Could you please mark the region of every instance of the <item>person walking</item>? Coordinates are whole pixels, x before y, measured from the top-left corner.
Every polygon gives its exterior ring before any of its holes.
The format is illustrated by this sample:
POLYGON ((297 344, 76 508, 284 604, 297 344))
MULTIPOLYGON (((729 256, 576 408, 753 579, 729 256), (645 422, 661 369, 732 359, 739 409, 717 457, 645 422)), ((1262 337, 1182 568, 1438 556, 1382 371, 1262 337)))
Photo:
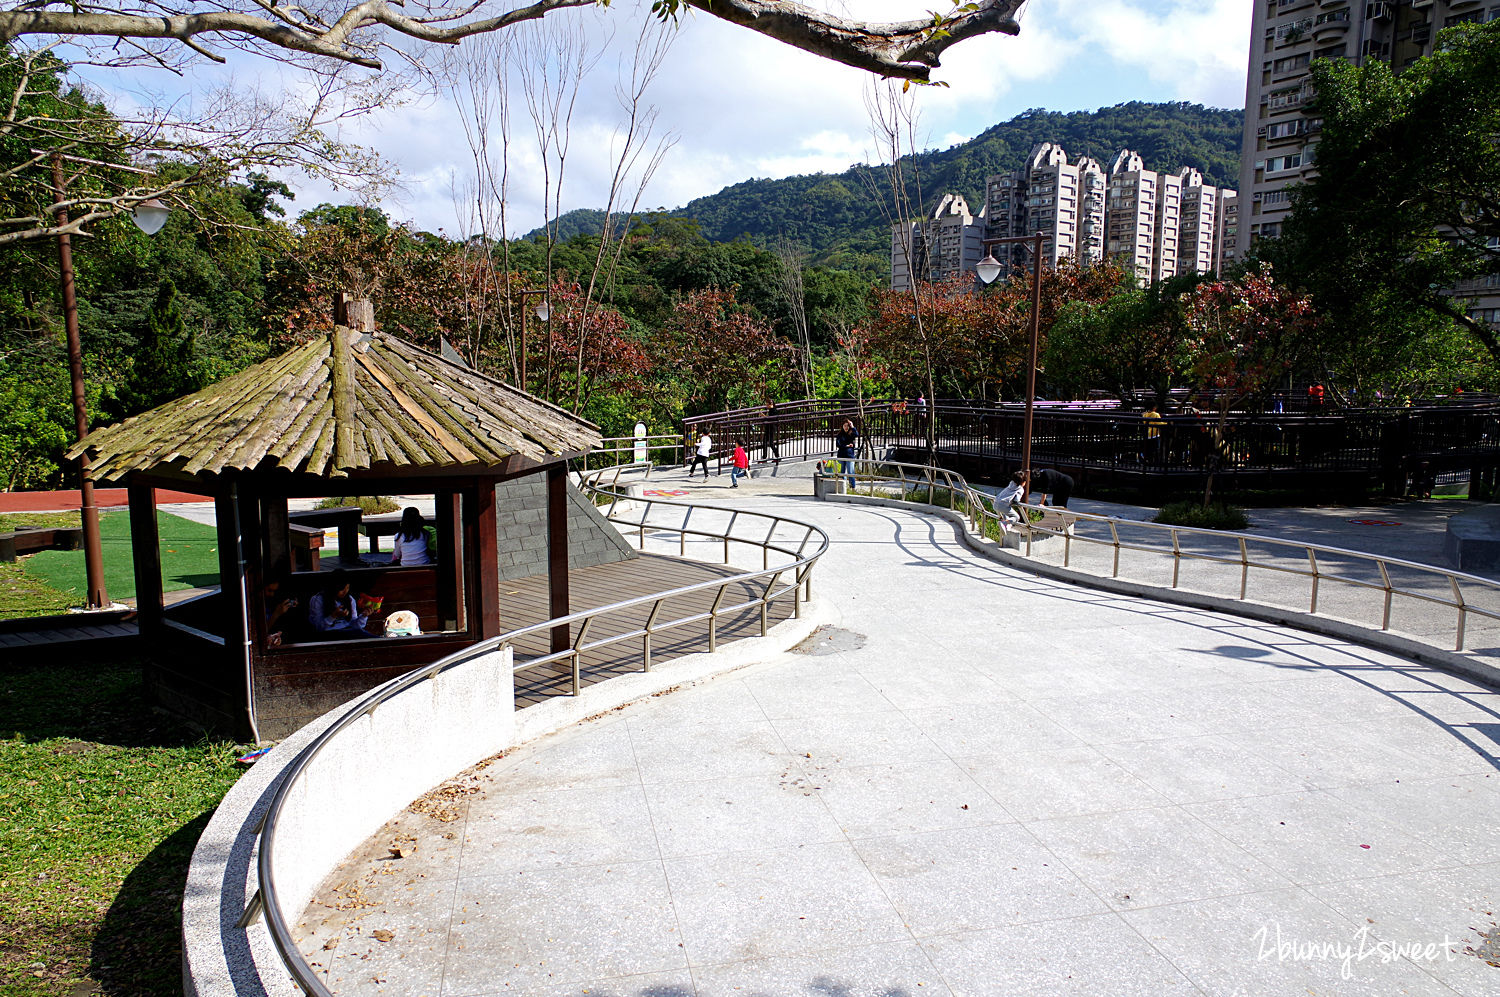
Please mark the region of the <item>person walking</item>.
POLYGON ((739 477, 748 478, 749 459, 748 454, 742 445, 737 443, 734 448, 732 457, 731 478, 731 486, 737 488, 739 477))
POLYGON ((1159 464, 1161 455, 1161 428, 1165 423, 1154 402, 1150 402, 1142 414, 1142 418, 1145 429, 1146 445, 1142 453, 1138 455, 1140 463, 1145 464, 1148 459, 1159 464))
POLYGON ((854 459, 856 455, 859 435, 851 419, 845 419, 835 438, 836 451, 841 464, 842 470, 847 477, 847 485, 849 492, 855 488, 854 466, 854 459))
POLYGON ((713 440, 707 428, 705 428, 697 444, 692 463, 689 468, 688 479, 692 478, 694 470, 701 465, 703 469, 703 481, 708 481, 708 460, 713 448, 713 440))
POLYGON ((764 460, 772 460, 779 464, 778 428, 776 421, 776 404, 772 401, 767 401, 763 417, 761 445, 764 460))

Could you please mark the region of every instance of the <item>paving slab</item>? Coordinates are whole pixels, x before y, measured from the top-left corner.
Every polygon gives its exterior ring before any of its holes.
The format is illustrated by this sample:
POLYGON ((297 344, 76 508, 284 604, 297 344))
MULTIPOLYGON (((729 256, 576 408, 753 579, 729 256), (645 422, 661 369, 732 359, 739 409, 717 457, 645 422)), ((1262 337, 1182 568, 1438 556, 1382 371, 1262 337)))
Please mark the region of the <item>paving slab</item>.
POLYGON ((1473 954, 1499 935, 1500 693, 1387 653, 1257 622, 1069 586, 978 558, 959 542, 950 524, 906 510, 817 503, 752 481, 732 501, 816 521, 834 540, 813 578, 815 594, 837 603, 836 624, 761 665, 589 720, 456 778, 468 802, 447 817, 405 812, 334 873, 295 929, 335 994, 689 997, 854 995, 1475 994, 1500 992, 1500 971, 1473 954))

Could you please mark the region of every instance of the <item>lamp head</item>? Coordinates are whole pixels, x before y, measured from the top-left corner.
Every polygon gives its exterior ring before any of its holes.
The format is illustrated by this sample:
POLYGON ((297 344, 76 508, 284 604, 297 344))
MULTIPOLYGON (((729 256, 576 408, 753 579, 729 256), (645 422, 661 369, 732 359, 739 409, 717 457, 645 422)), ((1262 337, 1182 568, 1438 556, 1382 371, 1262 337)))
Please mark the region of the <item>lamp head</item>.
POLYGON ((985 257, 976 265, 976 272, 980 280, 987 285, 991 284, 1000 274, 1003 268, 1001 264, 988 252, 985 257))
POLYGON ((138 229, 149 236, 157 233, 165 224, 170 214, 170 209, 158 199, 152 198, 136 205, 130 213, 131 219, 138 229))
POLYGON ((536 306, 534 313, 538 319, 543 322, 549 321, 550 313, 550 309, 548 301, 544 297, 536 306))

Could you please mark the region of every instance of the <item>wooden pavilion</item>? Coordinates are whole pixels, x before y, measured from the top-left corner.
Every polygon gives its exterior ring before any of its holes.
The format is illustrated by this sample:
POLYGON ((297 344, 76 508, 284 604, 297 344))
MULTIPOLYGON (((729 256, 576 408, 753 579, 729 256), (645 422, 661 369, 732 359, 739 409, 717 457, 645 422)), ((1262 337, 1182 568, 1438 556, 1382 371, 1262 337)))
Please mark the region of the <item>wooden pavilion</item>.
MULTIPOLYGON (((276 738, 379 682, 501 632, 497 486, 530 475, 545 475, 544 547, 552 617, 569 612, 567 462, 599 443, 597 427, 533 396, 387 334, 340 327, 194 394, 88 435, 73 453, 88 452, 98 479, 127 483, 141 636, 151 660, 151 687, 161 705, 242 738, 276 738), (342 542, 340 556, 354 591, 385 598, 381 613, 407 608, 419 616, 423 636, 332 640, 311 628, 280 624, 274 637, 268 627, 267 582, 280 581, 279 599, 291 594, 302 606, 328 583, 327 573, 293 569, 293 539, 299 534, 288 501, 313 495, 433 494, 437 553, 432 564, 412 567, 362 564, 342 542), (213 498, 217 521, 220 588, 189 600, 165 606, 154 492, 167 487, 213 498)), ((540 536, 526 545, 541 553, 540 536)))

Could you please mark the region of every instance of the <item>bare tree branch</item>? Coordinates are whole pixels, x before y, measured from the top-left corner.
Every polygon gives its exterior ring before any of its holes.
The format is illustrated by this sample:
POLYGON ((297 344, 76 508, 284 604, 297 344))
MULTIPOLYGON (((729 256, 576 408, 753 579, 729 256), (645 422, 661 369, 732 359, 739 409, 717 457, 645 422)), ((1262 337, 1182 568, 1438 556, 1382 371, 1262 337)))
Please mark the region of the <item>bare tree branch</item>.
MULTIPOLYGON (((0 41, 9 42, 24 36, 156 39, 179 42, 214 60, 223 59, 196 38, 213 35, 257 39, 277 47, 375 69, 383 68, 370 33, 378 28, 426 42, 450 44, 540 18, 556 10, 589 5, 608 0, 541 0, 497 15, 466 20, 489 4, 483 0, 459 8, 413 4, 423 12, 413 17, 397 9, 405 3, 369 0, 323 14, 301 7, 249 0, 247 9, 183 10, 179 5, 139 0, 133 6, 75 3, 65 10, 51 10, 46 3, 12 1, 8 9, 0 10, 0 41)), ((684 6, 696 9, 822 57, 884 77, 927 81, 946 48, 986 32, 1019 33, 1015 15, 1026 0, 978 0, 955 7, 949 14, 889 23, 858 22, 787 0, 665 0, 660 6, 662 16, 675 16, 684 6)))

